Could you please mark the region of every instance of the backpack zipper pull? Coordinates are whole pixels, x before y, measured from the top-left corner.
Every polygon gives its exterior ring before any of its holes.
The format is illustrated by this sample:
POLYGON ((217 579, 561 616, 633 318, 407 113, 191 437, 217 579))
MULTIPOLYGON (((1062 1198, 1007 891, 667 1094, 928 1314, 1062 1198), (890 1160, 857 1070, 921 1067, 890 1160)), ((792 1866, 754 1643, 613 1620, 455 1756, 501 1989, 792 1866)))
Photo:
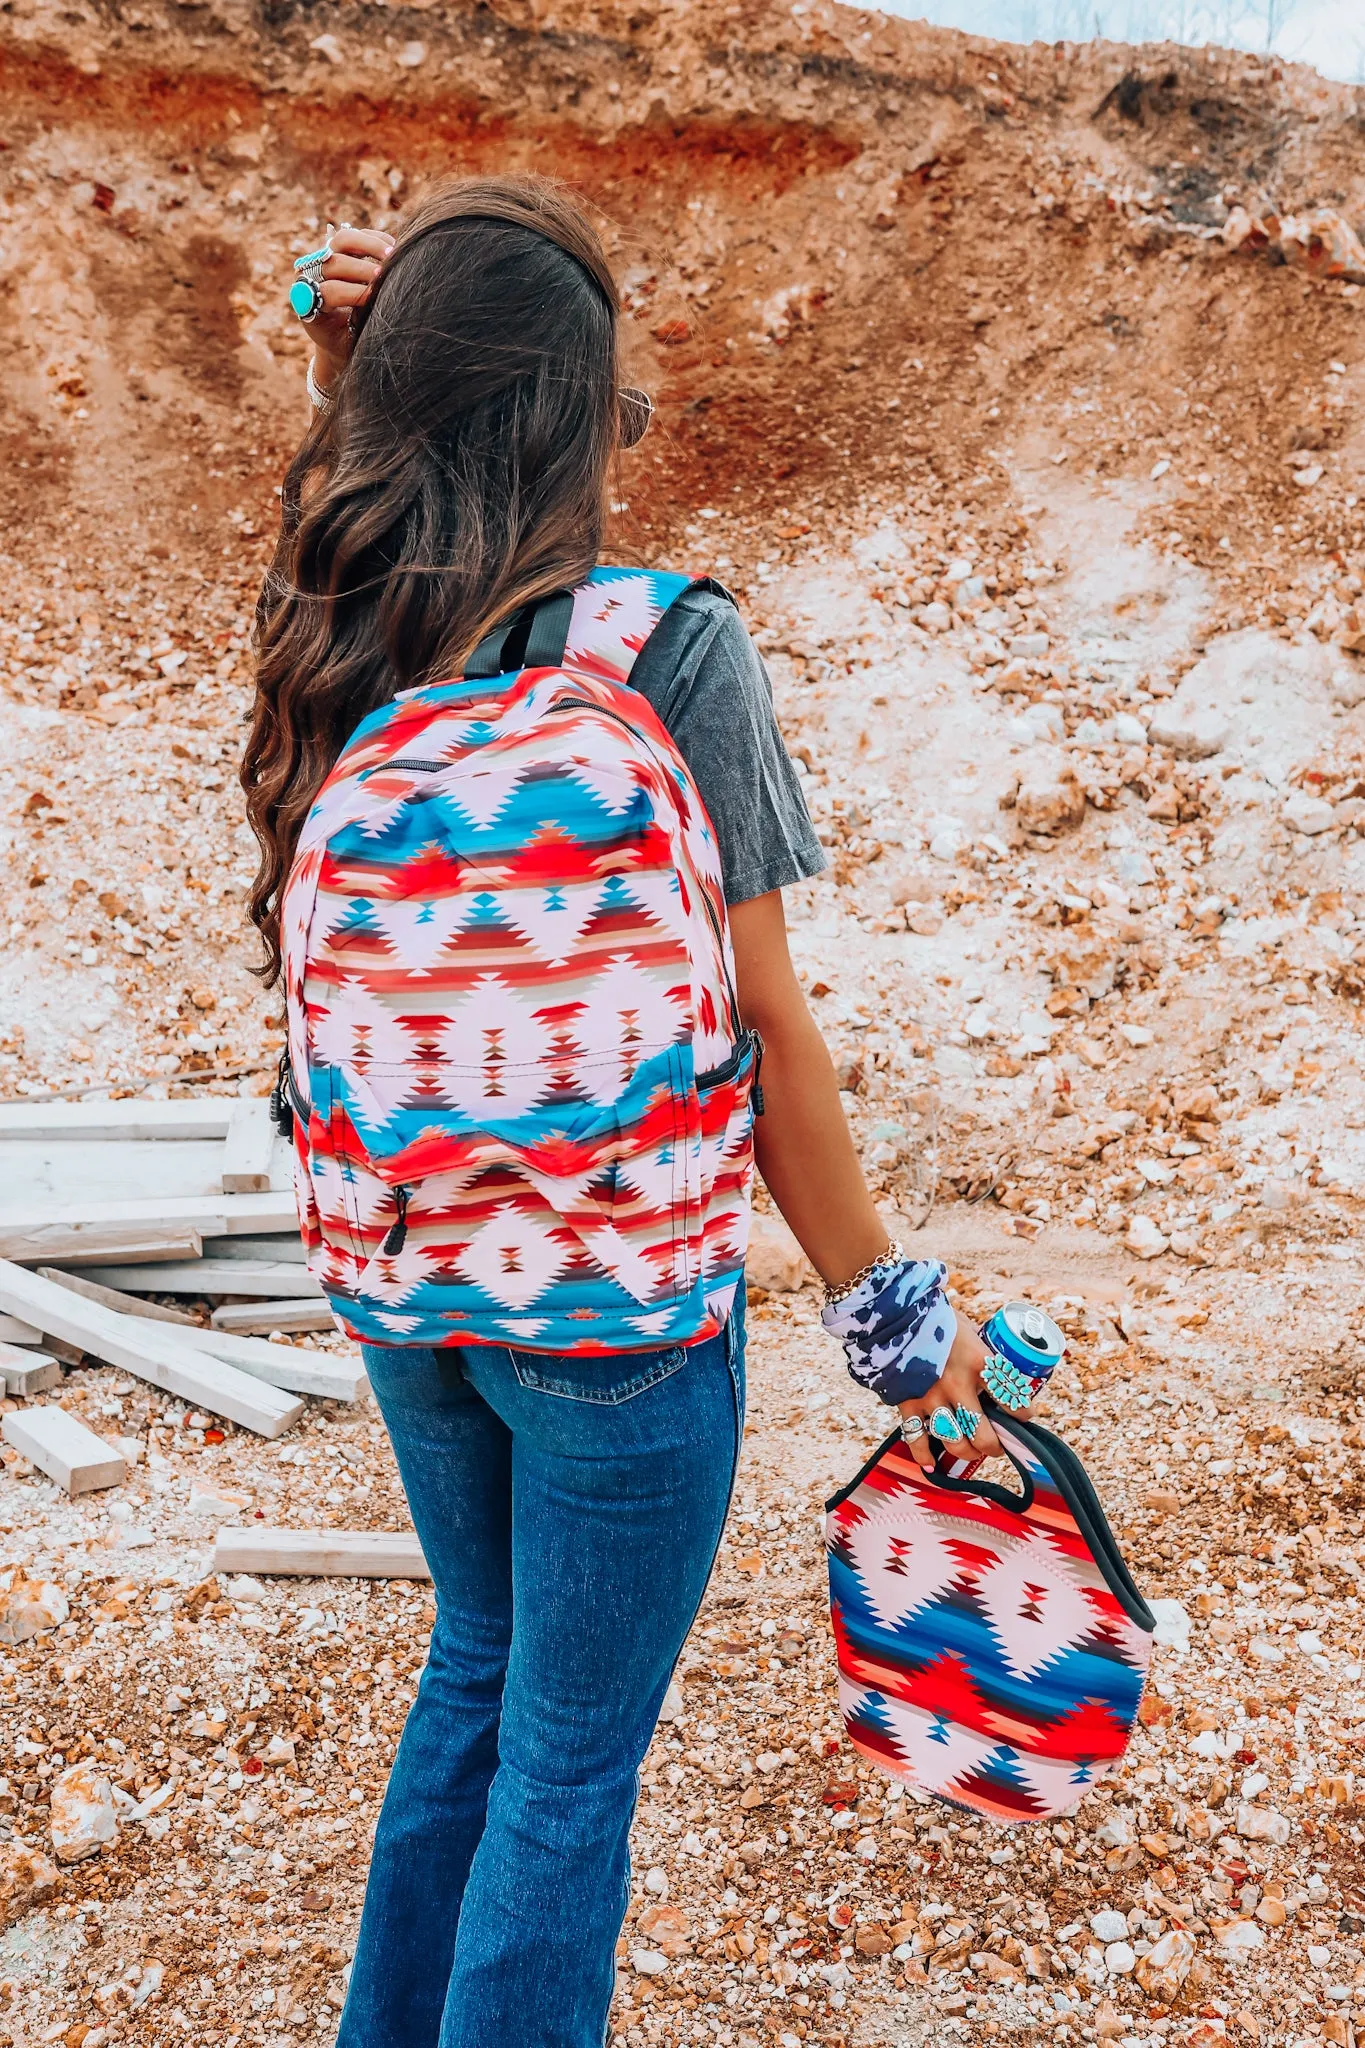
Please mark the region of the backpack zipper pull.
POLYGON ((385 1236, 380 1248, 382 1256, 395 1256, 403 1249, 407 1230, 407 1212, 411 1189, 399 1185, 394 1191, 397 1213, 396 1219, 385 1236))
POLYGON ((765 1048, 763 1039, 757 1031, 753 1031, 751 1035, 754 1046, 754 1074, 751 1092, 751 1101, 754 1117, 762 1117, 765 1113, 765 1099, 760 1077, 765 1048))

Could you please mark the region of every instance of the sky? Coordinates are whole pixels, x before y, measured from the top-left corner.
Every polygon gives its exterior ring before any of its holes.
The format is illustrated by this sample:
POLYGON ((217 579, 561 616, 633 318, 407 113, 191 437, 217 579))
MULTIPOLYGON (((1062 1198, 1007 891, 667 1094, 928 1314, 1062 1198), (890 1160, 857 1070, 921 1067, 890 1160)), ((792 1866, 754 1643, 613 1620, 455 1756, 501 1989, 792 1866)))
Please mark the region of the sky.
POLYGON ((1123 42, 1172 40, 1198 46, 1207 43, 1273 53, 1311 65, 1328 77, 1365 84, 1365 0, 863 0, 885 12, 1006 40, 1079 40, 1097 36, 1123 42))

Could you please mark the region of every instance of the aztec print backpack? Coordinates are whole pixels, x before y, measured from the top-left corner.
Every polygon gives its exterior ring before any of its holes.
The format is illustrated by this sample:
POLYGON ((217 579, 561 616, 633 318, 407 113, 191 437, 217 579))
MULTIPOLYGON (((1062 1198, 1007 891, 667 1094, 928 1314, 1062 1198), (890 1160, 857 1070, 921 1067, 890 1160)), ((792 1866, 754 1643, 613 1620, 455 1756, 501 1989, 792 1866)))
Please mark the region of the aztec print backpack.
POLYGON ((739 1024, 717 842, 689 770, 650 705, 627 685, 633 662, 664 611, 690 584, 686 577, 599 567, 579 589, 544 601, 488 635, 458 680, 408 690, 361 722, 322 788, 303 830, 282 903, 289 1040, 281 1069, 282 1128, 292 1123, 301 1225, 309 1263, 344 1328, 363 1342, 417 1346, 492 1342, 545 1353, 607 1353, 693 1341, 724 1327, 746 1253, 761 1040, 739 1024))
POLYGON ((827 1508, 826 1539, 842 1713, 852 1746, 893 1778, 959 1807, 1009 1821, 1051 1819, 1067 1812, 1126 1752, 1150 1661, 1154 1617, 1130 1576, 1081 1461, 1060 1438, 1033 1422, 1008 1413, 986 1395, 982 1404, 1022 1482, 1022 1493, 975 1476, 980 1464, 940 1460, 932 1475, 917 1463, 896 1432, 827 1508))

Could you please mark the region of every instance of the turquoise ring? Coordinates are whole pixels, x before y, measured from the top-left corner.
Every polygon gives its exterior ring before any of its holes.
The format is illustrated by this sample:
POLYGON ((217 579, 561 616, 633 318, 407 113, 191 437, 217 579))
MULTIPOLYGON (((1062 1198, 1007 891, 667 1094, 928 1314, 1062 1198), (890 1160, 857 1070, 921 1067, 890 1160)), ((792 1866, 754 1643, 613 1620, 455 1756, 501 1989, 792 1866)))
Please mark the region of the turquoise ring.
POLYGON ((291 285, 288 295, 288 304, 300 321, 306 324, 312 321, 323 307, 324 301, 320 285, 311 279, 300 277, 291 285))
POLYGON ((958 1441, 962 1433, 959 1426, 957 1414, 954 1410, 946 1407, 940 1407, 934 1411, 929 1420, 929 1430, 931 1435, 941 1442, 958 1441))
POLYGON ((324 245, 295 259, 293 267, 295 272, 310 278, 322 267, 332 254, 330 244, 324 245))
POLYGON ((959 1405, 956 1412, 959 1434, 969 1442, 973 1440, 982 1419, 977 1412, 964 1405, 959 1405))
POLYGON ((989 1352, 982 1370, 982 1380, 987 1390, 998 1403, 1010 1410, 1017 1410, 1029 1406, 1035 1391, 1034 1383, 1016 1367, 997 1353, 989 1352))

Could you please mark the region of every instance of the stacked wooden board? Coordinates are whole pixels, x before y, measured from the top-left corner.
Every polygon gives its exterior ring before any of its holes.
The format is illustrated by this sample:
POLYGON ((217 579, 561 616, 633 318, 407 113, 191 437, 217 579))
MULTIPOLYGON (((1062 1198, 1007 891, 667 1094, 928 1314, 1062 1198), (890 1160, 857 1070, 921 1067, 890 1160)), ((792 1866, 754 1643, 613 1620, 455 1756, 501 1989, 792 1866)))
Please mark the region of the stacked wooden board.
MULTIPOLYGON (((359 1359, 262 1341, 261 1333, 335 1327, 320 1289, 307 1273, 295 1217, 289 1156, 260 1098, 211 1098, 160 1102, 0 1104, 0 1373, 7 1393, 28 1395, 56 1382, 59 1360, 98 1359, 265 1437, 279 1436, 302 1413, 302 1395, 352 1400, 367 1387, 359 1359), (157 1295, 213 1304, 208 1328, 180 1307, 147 1299, 157 1295)), ((37 1427, 62 1434, 49 1459, 13 1440, 64 1484, 106 1485, 106 1477, 81 1478, 76 1439, 56 1421, 37 1427)), ((5 1419, 27 1438, 43 1410, 5 1419)), ((109 1447, 86 1431, 107 1463, 109 1447)))

